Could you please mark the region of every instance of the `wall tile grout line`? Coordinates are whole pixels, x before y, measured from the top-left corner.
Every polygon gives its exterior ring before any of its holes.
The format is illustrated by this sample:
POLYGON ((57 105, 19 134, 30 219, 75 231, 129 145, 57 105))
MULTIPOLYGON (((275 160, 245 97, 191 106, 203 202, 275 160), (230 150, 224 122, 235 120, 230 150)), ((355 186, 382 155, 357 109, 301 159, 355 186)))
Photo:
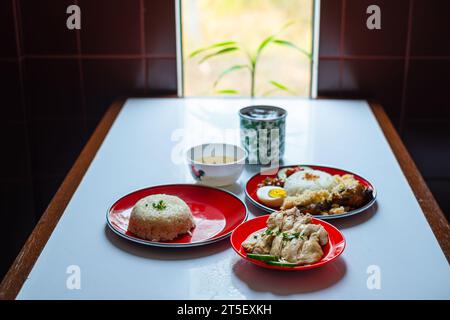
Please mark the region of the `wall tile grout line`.
POLYGON ((409 117, 408 120, 408 124, 409 122, 416 123, 431 123, 444 122, 448 122, 450 121, 450 117, 439 117, 433 116, 423 117, 419 117, 415 116, 417 117, 409 117))
POLYGON ((19 9, 19 5, 18 0, 12 0, 12 5, 14 24, 15 35, 16 47, 16 52, 19 70, 20 90, 21 102, 23 117, 25 124, 27 124, 27 112, 25 103, 24 82, 23 59, 20 58, 23 56, 23 47, 21 37, 19 15, 20 10, 19 9))
POLYGON ((409 72, 410 58, 411 43, 412 31, 412 25, 414 5, 414 0, 409 0, 408 19, 408 24, 406 42, 405 54, 404 67, 403 84, 402 91, 401 105, 400 116, 399 130, 400 136, 404 129, 406 113, 406 103, 407 85, 409 72))
MULTIPOLYGON (((348 60, 404 60, 406 55, 397 56, 399 55, 346 55, 342 56, 336 55, 337 56, 329 55, 318 56, 320 60, 337 60, 341 59, 348 60)), ((436 56, 414 55, 410 55, 408 60, 427 60, 431 61, 438 60, 450 60, 450 56, 436 56)))
MULTIPOLYGON (((83 121, 83 117, 77 116, 39 116, 41 117, 36 117, 28 122, 36 124, 48 122, 55 122, 62 121, 69 122, 72 120, 81 120, 81 122, 83 121)), ((89 115, 87 118, 89 119, 89 115)))
MULTIPOLYGON (((94 59, 99 60, 128 59, 144 59, 142 58, 151 59, 176 59, 176 55, 166 54, 81 54, 80 57, 84 60, 94 59)), ((338 55, 334 56, 324 55, 319 57, 319 59, 324 60, 401 60, 405 59, 405 55, 398 56, 396 55, 338 55)), ((9 62, 15 62, 22 59, 76 59, 80 56, 77 54, 24 54, 19 57, 0 57, 0 61, 9 62)), ((410 55, 408 60, 450 60, 450 56, 416 55, 410 55)))
POLYGON ((17 62, 19 63, 21 59, 19 59, 21 58, 17 56, 15 57, 0 57, 0 62, 17 62))
MULTIPOLYGON (((176 55, 164 54, 81 54, 81 59, 86 60, 90 59, 97 60, 127 59, 176 59, 176 55)), ((77 59, 79 55, 75 54, 29 54, 24 56, 24 58, 29 59, 77 59)))
POLYGON ((30 182, 30 177, 28 176, 16 176, 14 177, 2 177, 1 179, 2 183, 6 184, 10 183, 14 183, 29 184, 30 182))
POLYGON ((14 25, 15 32, 16 44, 17 52, 17 56, 21 59, 24 55, 24 48, 23 37, 22 28, 21 13, 20 0, 12 0, 13 15, 14 21, 15 27, 14 25))
MULTIPOLYGON (((76 54, 23 54, 22 56, 14 57, 0 57, 0 62, 14 62, 25 59, 78 59, 79 57, 84 60, 102 60, 125 59, 144 59, 142 58, 151 59, 176 59, 176 55, 164 54, 110 54, 112 55, 104 54, 81 54, 80 56, 76 54)), ((320 60, 341 60, 339 59, 348 60, 401 60, 405 59, 405 55, 398 56, 396 55, 338 55, 324 55, 319 57, 320 60)), ((416 55, 410 55, 408 60, 450 60, 450 56, 416 55)))
POLYGON ((427 56, 419 55, 421 56, 410 55, 409 60, 450 60, 450 56, 427 56))
POLYGON ((44 180, 57 180, 65 177, 67 173, 65 172, 57 172, 53 173, 42 173, 36 176, 38 177, 36 177, 39 181, 39 179, 44 180))
MULTIPOLYGON (((78 55, 77 61, 79 73, 79 79, 81 95, 81 105, 83 121, 84 128, 83 128, 87 138, 88 133, 87 107, 86 92, 85 88, 82 55, 81 32, 81 31, 77 29, 76 32, 76 39, 77 57, 78 55)), ((74 0, 74 5, 79 5, 79 0, 74 0)))
POLYGON ((36 215, 35 208, 35 192, 34 177, 32 165, 30 133, 29 123, 30 125, 26 104, 27 106, 25 90, 25 80, 24 76, 25 70, 24 61, 24 48, 22 28, 21 13, 20 0, 12 0, 12 4, 15 36, 18 61, 20 93, 20 102, 22 109, 23 119, 24 123, 26 150, 27 163, 30 187, 31 193, 30 197, 33 204, 31 211, 36 223, 40 218, 36 215))
POLYGON ((404 55, 400 56, 391 55, 393 56, 385 55, 342 55, 340 56, 319 56, 319 59, 326 60, 378 60, 401 60, 405 59, 404 55))
POLYGON ((340 58, 339 61, 339 89, 342 93, 343 85, 344 65, 344 61, 343 57, 344 55, 345 37, 346 21, 345 23, 346 15, 346 0, 341 0, 341 17, 340 32, 339 53, 340 58))
POLYGON ((428 176, 424 176, 425 180, 429 181, 438 182, 442 182, 442 181, 446 182, 450 182, 450 177, 438 177, 428 176))
POLYGON ((145 9, 146 11, 144 0, 140 0, 139 4, 140 10, 140 36, 141 54, 145 57, 143 58, 144 76, 144 94, 148 94, 149 92, 149 86, 148 81, 149 77, 148 72, 148 65, 147 58, 145 58, 147 52, 146 43, 145 22, 145 9))

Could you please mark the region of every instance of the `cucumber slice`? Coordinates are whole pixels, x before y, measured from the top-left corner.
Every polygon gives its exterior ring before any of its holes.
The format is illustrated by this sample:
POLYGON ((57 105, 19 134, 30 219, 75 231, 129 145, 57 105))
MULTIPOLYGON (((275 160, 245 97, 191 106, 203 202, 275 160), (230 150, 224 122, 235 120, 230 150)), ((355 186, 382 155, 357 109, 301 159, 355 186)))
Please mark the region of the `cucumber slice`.
POLYGON ((276 257, 271 255, 265 254, 257 254, 247 253, 247 257, 253 259, 268 262, 272 261, 276 261, 277 259, 276 257))
POLYGON ((284 267, 294 267, 298 266, 298 264, 286 262, 274 261, 267 261, 267 264, 275 266, 284 267))

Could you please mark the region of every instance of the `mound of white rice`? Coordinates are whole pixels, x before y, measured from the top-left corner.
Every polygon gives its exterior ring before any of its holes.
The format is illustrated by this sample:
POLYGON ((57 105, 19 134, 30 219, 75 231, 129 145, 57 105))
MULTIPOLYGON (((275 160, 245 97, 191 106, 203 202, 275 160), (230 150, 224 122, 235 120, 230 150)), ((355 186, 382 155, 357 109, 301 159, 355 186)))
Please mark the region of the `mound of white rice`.
POLYGON ((128 230, 141 238, 153 241, 163 241, 172 240, 178 236, 189 232, 195 225, 192 214, 188 206, 183 200, 178 197, 164 194, 156 194, 144 198, 138 201, 132 210, 129 221, 128 230))
POLYGON ((298 171, 287 178, 285 182, 284 187, 286 191, 289 196, 293 196, 301 194, 307 190, 312 191, 316 191, 325 189, 330 190, 336 183, 336 182, 333 176, 323 171, 317 170, 306 170, 302 171, 298 171))

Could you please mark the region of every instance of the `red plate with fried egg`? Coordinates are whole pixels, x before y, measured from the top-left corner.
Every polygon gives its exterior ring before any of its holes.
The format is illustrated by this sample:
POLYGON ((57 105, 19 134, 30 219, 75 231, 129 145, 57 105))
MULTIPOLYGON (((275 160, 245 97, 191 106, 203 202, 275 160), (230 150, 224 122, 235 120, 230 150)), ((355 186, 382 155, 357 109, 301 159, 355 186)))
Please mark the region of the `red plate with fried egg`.
POLYGON ((274 173, 272 169, 269 174, 264 173, 264 172, 256 174, 249 179, 246 185, 245 190, 246 195, 252 204, 266 212, 271 213, 280 209, 279 207, 269 207, 261 202, 257 195, 258 187, 266 178, 276 178, 279 172, 291 168, 300 168, 298 170, 312 169, 322 171, 332 175, 340 175, 351 174, 361 184, 372 192, 372 199, 359 208, 341 214, 327 215, 314 215, 315 218, 325 220, 347 217, 364 212, 376 202, 377 193, 373 185, 367 180, 361 176, 352 172, 341 169, 331 167, 314 165, 291 165, 289 166, 281 166, 274 173))

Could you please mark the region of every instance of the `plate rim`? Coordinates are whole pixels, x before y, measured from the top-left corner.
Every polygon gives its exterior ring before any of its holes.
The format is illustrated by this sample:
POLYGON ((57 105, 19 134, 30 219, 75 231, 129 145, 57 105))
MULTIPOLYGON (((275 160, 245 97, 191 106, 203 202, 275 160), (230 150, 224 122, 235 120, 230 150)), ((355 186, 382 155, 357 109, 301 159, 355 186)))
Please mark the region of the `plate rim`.
MULTIPOLYGON (((293 268, 284 268, 280 269, 280 267, 272 266, 264 264, 258 264, 253 261, 249 258, 242 255, 242 253, 237 250, 231 240, 233 237, 233 233, 230 238, 230 242, 233 249, 238 256, 243 259, 259 267, 273 270, 286 271, 301 271, 313 269, 321 267, 336 260, 339 256, 340 257, 345 250, 347 245, 347 241, 344 235, 341 230, 340 230, 332 224, 326 221, 312 217, 313 219, 318 220, 322 223, 326 224, 329 227, 336 230, 341 235, 342 239, 343 246, 341 251, 329 260, 325 261, 319 261, 313 264, 300 266, 297 266, 293 268)), ((269 214, 266 215, 260 216, 242 223, 242 224, 251 222, 252 220, 259 219, 266 216, 268 220, 269 214)), ((240 245, 242 248, 242 241, 240 245)), ((237 228, 233 232, 234 232, 237 228)))
POLYGON ((156 185, 149 187, 138 189, 128 193, 115 201, 106 211, 106 219, 108 227, 116 234, 121 237, 130 241, 144 245, 148 246, 163 247, 194 247, 201 246, 213 243, 224 239, 230 236, 235 229, 240 225, 248 220, 249 212, 248 208, 244 201, 230 191, 215 187, 204 185, 189 183, 172 183, 170 184, 166 184, 156 185), (216 238, 212 238, 204 241, 200 241, 189 243, 164 243, 142 239, 141 238, 133 237, 118 231, 112 224, 109 218, 110 213, 112 208, 121 200, 127 196, 145 190, 160 187, 169 187, 172 186, 187 186, 194 187, 207 188, 216 190, 227 193, 237 199, 244 207, 245 211, 245 215, 242 221, 232 230, 225 234, 221 236, 216 238))
MULTIPOLYGON (((313 166, 345 171, 350 174, 352 174, 360 177, 366 181, 369 182, 373 190, 373 199, 363 206, 357 209, 347 212, 343 214, 335 215, 327 215, 329 216, 321 215, 323 216, 311 215, 315 218, 322 220, 332 220, 352 216, 363 212, 373 206, 377 199, 378 194, 377 190, 372 182, 356 172, 325 165, 315 164, 295 164, 293 165, 284 165, 279 167, 277 173, 280 169, 287 168, 297 166, 302 166, 309 167, 313 166)), ((247 187, 249 181, 261 173, 256 173, 247 180, 244 190, 246 196, 252 204, 266 212, 270 214, 276 211, 275 209, 271 208, 260 203, 255 200, 248 194, 247 187)))

